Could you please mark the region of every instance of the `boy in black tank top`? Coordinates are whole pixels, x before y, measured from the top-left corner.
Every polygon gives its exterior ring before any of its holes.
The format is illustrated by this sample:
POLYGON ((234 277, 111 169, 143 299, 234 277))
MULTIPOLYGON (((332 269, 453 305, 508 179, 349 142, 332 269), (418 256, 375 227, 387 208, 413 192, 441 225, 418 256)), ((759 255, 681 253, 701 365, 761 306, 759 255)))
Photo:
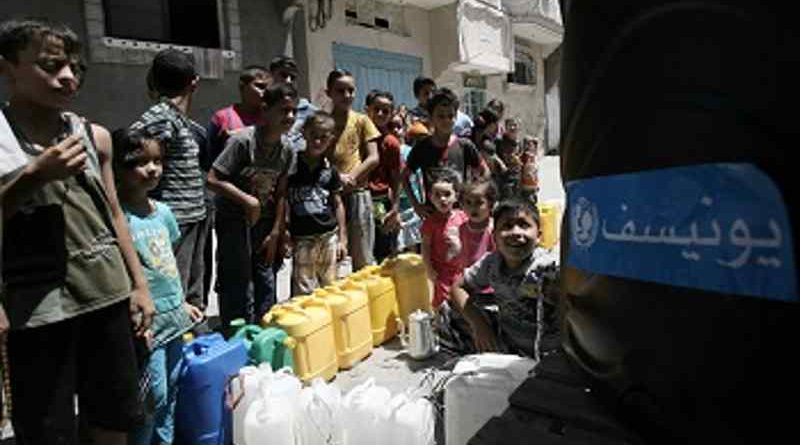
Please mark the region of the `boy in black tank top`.
POLYGON ((79 117, 65 112, 80 85, 83 69, 78 38, 69 28, 32 21, 11 21, 0 24, 0 72, 6 77, 10 99, 3 111, 28 162, 17 171, 3 178, 0 193, 5 218, 2 305, 0 312, 0 334, 7 335, 12 397, 15 403, 13 422, 17 443, 76 443, 74 395, 79 395, 81 413, 91 427, 95 442, 107 444, 125 443, 125 432, 137 421, 136 368, 132 331, 145 335, 154 311, 145 279, 116 196, 110 164, 111 144, 108 132, 100 126, 86 124, 79 117))

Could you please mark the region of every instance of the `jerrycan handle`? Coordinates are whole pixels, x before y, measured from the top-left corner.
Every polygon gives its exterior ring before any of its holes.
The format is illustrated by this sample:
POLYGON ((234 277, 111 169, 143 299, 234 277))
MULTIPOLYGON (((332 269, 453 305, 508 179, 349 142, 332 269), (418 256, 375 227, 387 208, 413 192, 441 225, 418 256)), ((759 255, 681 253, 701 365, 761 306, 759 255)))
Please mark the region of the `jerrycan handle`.
POLYGON ((225 404, 227 408, 232 411, 237 407, 245 395, 244 377, 238 375, 237 373, 226 378, 224 397, 225 397, 225 404), (232 387, 235 380, 238 380, 239 386, 239 391, 237 395, 235 395, 232 387))

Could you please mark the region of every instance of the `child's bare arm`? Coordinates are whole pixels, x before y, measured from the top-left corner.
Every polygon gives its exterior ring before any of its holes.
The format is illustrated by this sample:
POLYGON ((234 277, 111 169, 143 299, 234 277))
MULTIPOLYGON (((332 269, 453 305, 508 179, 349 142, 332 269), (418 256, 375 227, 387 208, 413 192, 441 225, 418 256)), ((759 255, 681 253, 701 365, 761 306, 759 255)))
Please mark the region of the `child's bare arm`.
POLYGON ((47 148, 12 179, 0 189, 0 195, 3 207, 3 217, 7 219, 13 216, 25 201, 45 184, 55 180, 62 180, 81 172, 85 168, 87 156, 81 135, 75 133, 59 143, 47 148))
POLYGON ((143 335, 148 330, 155 312, 155 307, 149 291, 149 286, 129 231, 128 224, 117 197, 112 165, 112 143, 110 135, 106 129, 97 125, 92 125, 93 138, 95 142, 101 170, 101 175, 112 215, 112 220, 121 252, 133 282, 133 289, 130 300, 131 315, 134 319, 134 323, 138 334, 143 335), (137 323, 138 314, 141 314, 141 321, 137 323))
POLYGON ((334 197, 335 211, 339 236, 339 257, 342 258, 347 255, 347 247, 348 249, 346 222, 345 211, 340 192, 335 192, 333 196, 334 197))
POLYGON ((215 193, 225 197, 230 200, 242 206, 245 211, 248 222, 252 225, 257 221, 260 216, 261 210, 261 206, 259 200, 255 197, 242 191, 227 179, 222 173, 213 168, 209 172, 207 178, 207 184, 209 189, 215 193))
POLYGON ((434 268, 431 260, 432 240, 429 234, 423 232, 421 247, 421 252, 422 256, 426 269, 430 281, 435 282, 437 277, 437 274, 434 268))
POLYGON ((379 157, 376 140, 373 140, 366 143, 366 155, 361 163, 352 170, 349 174, 355 184, 359 184, 365 181, 370 172, 379 165, 379 157))
POLYGON ((464 317, 467 321, 472 331, 476 348, 481 352, 497 350, 496 339, 486 319, 475 304, 472 304, 470 295, 466 290, 463 277, 459 277, 450 290, 451 301, 455 304, 456 308, 464 317))
POLYGON ((272 229, 263 242, 261 248, 264 254, 264 264, 273 264, 277 255, 279 244, 285 225, 284 225, 286 209, 286 191, 288 188, 288 175, 284 173, 278 178, 278 182, 274 194, 274 200, 276 207, 275 219, 272 229))

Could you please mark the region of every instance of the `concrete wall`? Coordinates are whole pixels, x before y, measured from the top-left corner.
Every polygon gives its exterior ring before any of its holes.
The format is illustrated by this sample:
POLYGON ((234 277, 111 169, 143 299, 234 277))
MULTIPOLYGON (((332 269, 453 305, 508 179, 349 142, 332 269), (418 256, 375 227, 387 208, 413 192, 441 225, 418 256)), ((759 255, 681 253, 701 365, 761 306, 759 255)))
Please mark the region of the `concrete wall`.
MULTIPOLYGON (((487 76, 486 97, 487 102, 494 98, 500 99, 506 106, 505 118, 514 117, 518 118, 521 123, 522 134, 528 134, 538 137, 544 142, 546 119, 544 100, 544 87, 545 83, 544 72, 545 63, 542 57, 542 47, 531 42, 529 45, 537 66, 537 82, 535 86, 520 86, 507 84, 505 75, 487 76)), ((463 74, 448 69, 443 72, 435 79, 438 86, 453 89, 463 100, 463 74)))
MULTIPOLYGON (((88 75, 75 102, 74 110, 94 121, 111 128, 115 128, 126 125, 139 116, 148 106, 145 79, 147 65, 138 65, 103 63, 94 63, 89 59, 88 75)), ((284 49, 284 28, 280 21, 279 4, 268 0, 239 0, 239 20, 242 43, 242 66, 253 64, 268 64, 270 59, 284 49)), ((83 0, 16 0, 0 2, 0 14, 1 18, 46 17, 52 21, 65 23, 78 33, 82 40, 87 40, 83 0)), ((205 126, 214 110, 238 99, 238 71, 226 71, 223 80, 201 80, 199 89, 195 97, 191 113, 193 118, 205 126)), ((0 102, 8 98, 4 82, 0 82, 0 102)))
POLYGON ((432 61, 431 77, 438 78, 446 73, 451 62, 458 61, 460 56, 459 51, 458 32, 456 20, 456 14, 457 4, 452 4, 434 9, 430 11, 431 49, 435 55, 432 61))
POLYGON ((334 11, 332 19, 328 22, 325 28, 312 32, 307 27, 309 8, 305 8, 306 41, 309 84, 312 100, 317 103, 326 103, 324 91, 327 75, 334 67, 332 48, 334 42, 398 53, 423 58, 423 73, 429 74, 431 70, 431 22, 427 11, 413 7, 404 8, 406 26, 409 34, 407 37, 385 31, 380 31, 360 26, 347 25, 345 21, 345 1, 334 1, 333 6, 334 11))

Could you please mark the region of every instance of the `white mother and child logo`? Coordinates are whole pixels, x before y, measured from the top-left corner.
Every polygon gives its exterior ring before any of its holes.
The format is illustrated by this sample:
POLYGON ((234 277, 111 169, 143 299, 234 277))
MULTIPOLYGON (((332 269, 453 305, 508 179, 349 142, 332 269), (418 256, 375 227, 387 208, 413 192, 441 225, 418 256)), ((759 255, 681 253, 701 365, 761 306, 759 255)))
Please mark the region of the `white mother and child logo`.
POLYGON ((579 247, 588 248, 594 244, 599 230, 599 218, 597 206, 582 196, 575 203, 570 214, 571 231, 574 243, 579 247))

